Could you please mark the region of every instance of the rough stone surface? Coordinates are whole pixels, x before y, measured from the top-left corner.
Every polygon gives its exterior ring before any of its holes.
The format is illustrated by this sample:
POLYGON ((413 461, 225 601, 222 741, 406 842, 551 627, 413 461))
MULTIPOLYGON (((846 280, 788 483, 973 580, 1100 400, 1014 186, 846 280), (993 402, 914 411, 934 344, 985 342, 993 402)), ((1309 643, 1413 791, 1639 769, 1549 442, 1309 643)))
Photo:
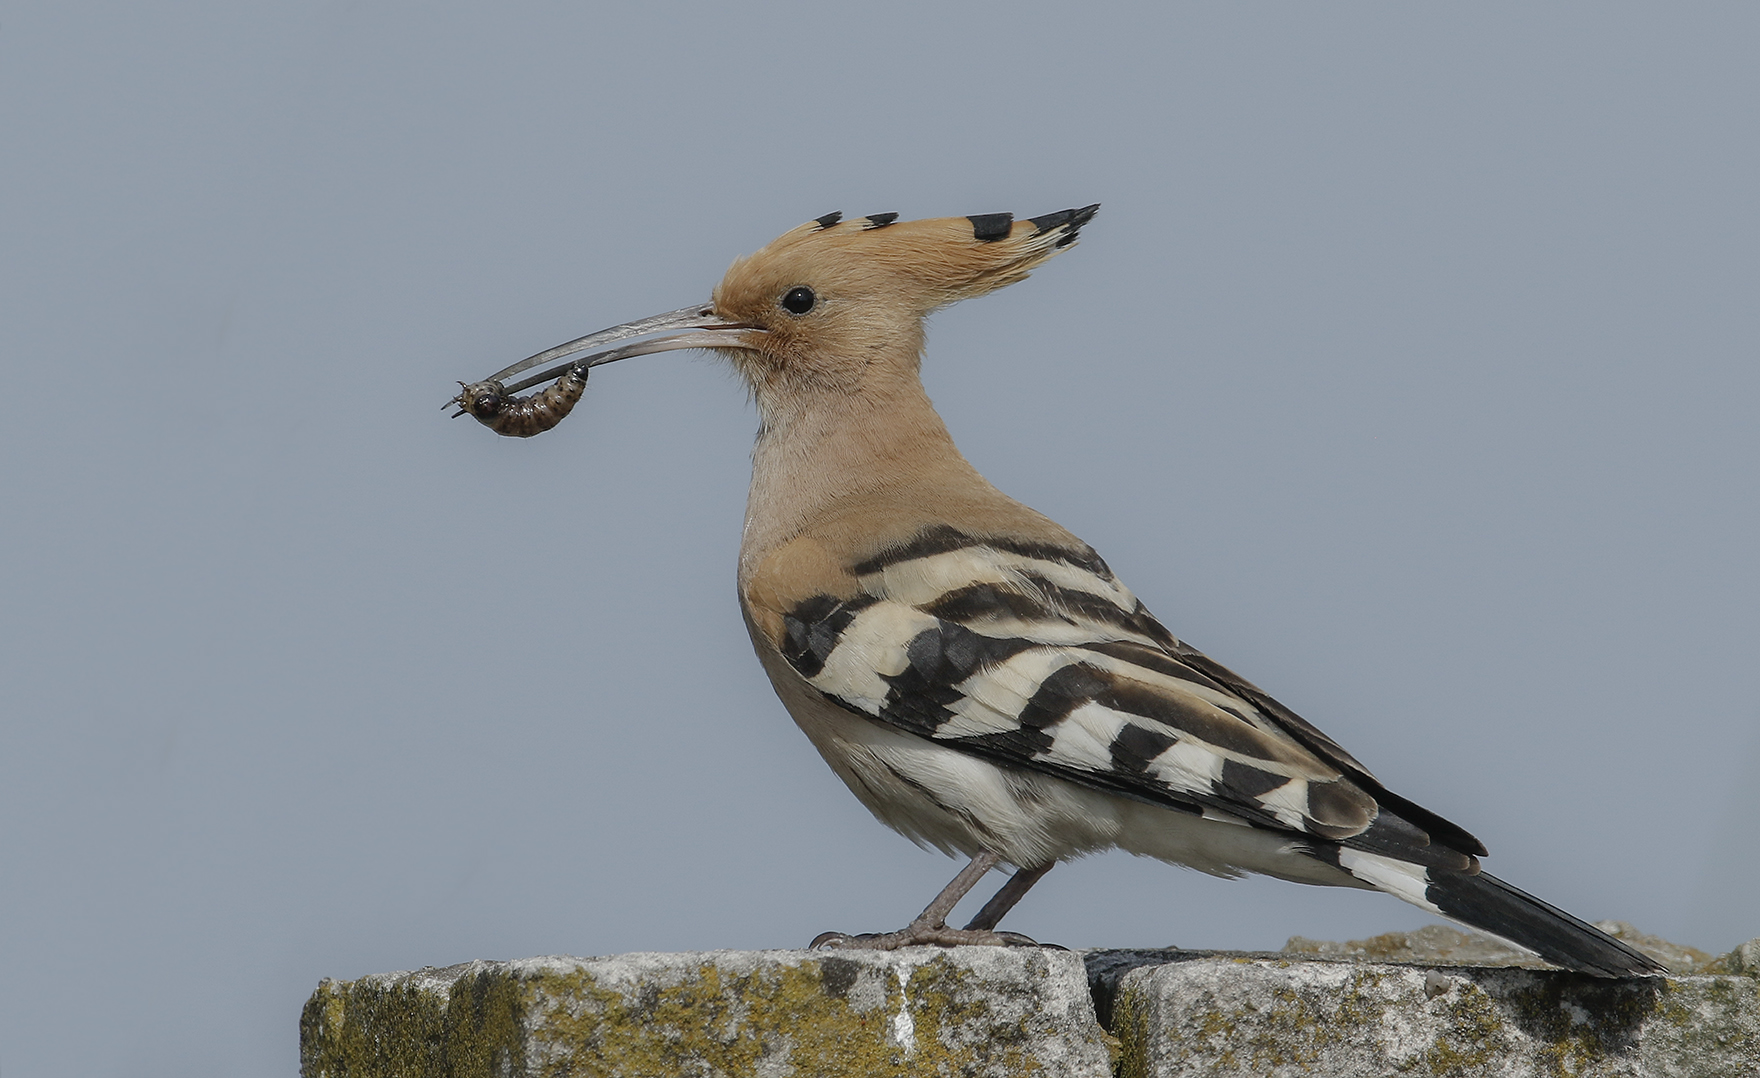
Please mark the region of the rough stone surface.
MULTIPOLYGON (((1443 965, 1517 966, 1538 969, 1553 969, 1536 956, 1514 948, 1488 936, 1437 924, 1406 932, 1392 932, 1366 939, 1340 943, 1291 937, 1282 953, 1334 957, 1351 957, 1388 962, 1407 962, 1443 965)), ((1602 921, 1596 927, 1652 956, 1678 975, 1705 971, 1715 959, 1705 952, 1643 932, 1622 921, 1602 921)))
POLYGON ((1122 1076, 1445 1076, 1449 1078, 1760 1078, 1760 938, 1716 959, 1609 921, 1602 926, 1671 965, 1671 978, 1612 981, 1511 963, 1529 961, 1485 939, 1439 926, 1343 944, 1294 939, 1282 954, 1162 950, 1073 952, 1019 948, 910 949, 891 954, 786 951, 627 955, 600 959, 548 958, 478 963, 320 984, 301 1020, 302 1073, 308 1078, 711 1076, 977 1075, 1122 1076))
POLYGON ((1293 956, 1360 959, 1369 961, 1458 965, 1516 966, 1540 969, 1551 968, 1536 956, 1518 950, 1490 937, 1437 924, 1410 931, 1391 932, 1366 939, 1341 942, 1315 940, 1297 936, 1289 939, 1281 953, 1293 956))
POLYGON ((1760 977, 1760 937, 1740 945, 1731 952, 1708 963, 1702 972, 1713 973, 1726 973, 1760 977))
POLYGON ((1610 981, 1565 972, 1463 965, 1454 967, 1181 952, 1107 952, 1088 956, 1099 1011, 1122 1046, 1118 1073, 1126 1078, 1185 1075, 1236 1076, 1390 1075, 1609 1078, 1752 1078, 1760 1075, 1760 980, 1746 975, 1707 975, 1610 981))
POLYGON ((975 947, 949 951, 920 947, 887 954, 784 951, 627 955, 601 959, 541 958, 502 963, 486 962, 322 983, 306 1005, 301 1022, 301 1059, 304 1078, 494 1078, 615 1076, 628 1078, 940 1075, 1099 1078, 1112 1073, 1107 1037, 1096 1023, 1080 956, 1059 950, 975 947))

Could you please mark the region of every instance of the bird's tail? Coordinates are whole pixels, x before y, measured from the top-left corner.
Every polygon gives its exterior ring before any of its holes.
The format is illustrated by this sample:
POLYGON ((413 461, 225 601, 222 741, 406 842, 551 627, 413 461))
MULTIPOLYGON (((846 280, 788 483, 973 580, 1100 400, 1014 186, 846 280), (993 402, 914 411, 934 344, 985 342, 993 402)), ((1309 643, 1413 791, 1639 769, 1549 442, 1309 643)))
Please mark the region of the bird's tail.
POLYGON ((1465 858, 1468 868, 1458 869, 1434 856, 1428 866, 1400 857, 1342 846, 1310 854, 1330 861, 1364 883, 1528 951, 1556 965, 1591 975, 1614 978, 1667 974, 1668 970, 1650 957, 1568 913, 1478 869, 1476 858, 1465 858))
POLYGON ((1667 974, 1667 968, 1626 943, 1488 873, 1450 873, 1431 870, 1425 897, 1442 915, 1533 952, 1552 964, 1596 976, 1614 978, 1667 974))

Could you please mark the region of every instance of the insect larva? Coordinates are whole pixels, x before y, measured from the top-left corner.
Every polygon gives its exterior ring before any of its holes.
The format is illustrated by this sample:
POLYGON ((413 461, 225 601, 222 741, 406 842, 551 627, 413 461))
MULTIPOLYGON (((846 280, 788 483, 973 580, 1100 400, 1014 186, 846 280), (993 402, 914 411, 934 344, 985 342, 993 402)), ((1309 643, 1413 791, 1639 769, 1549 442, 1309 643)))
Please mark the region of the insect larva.
POLYGON ((487 381, 467 384, 460 381, 461 393, 450 402, 461 408, 452 418, 469 414, 498 434, 515 437, 530 437, 552 429, 566 417, 582 396, 586 385, 586 372, 571 367, 553 384, 541 392, 522 397, 509 397, 501 382, 487 381))

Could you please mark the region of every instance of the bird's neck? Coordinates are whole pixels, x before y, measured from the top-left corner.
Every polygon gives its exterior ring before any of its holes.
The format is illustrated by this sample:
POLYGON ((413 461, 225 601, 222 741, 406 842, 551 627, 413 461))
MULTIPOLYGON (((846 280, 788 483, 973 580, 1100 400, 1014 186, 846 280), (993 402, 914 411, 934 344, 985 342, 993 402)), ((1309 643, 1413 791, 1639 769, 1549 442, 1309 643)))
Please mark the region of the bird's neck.
POLYGON ((840 508, 840 504, 916 500, 913 495, 949 485, 989 485, 961 455, 915 374, 881 386, 868 385, 855 392, 808 391, 770 397, 760 390, 758 398, 762 424, 753 452, 753 468, 741 552, 742 578, 768 554, 840 508))

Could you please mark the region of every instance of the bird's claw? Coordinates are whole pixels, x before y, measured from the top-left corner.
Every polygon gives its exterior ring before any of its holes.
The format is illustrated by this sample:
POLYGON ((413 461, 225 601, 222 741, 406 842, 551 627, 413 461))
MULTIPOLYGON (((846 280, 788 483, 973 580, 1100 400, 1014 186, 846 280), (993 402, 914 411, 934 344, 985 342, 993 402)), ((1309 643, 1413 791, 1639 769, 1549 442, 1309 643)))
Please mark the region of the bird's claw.
POLYGON ((955 929, 944 925, 916 921, 900 930, 886 933, 865 933, 853 935, 833 931, 821 933, 809 945, 809 949, 857 949, 889 951, 909 946, 929 946, 952 947, 977 945, 982 946, 1042 946, 1021 933, 980 929, 955 929))

